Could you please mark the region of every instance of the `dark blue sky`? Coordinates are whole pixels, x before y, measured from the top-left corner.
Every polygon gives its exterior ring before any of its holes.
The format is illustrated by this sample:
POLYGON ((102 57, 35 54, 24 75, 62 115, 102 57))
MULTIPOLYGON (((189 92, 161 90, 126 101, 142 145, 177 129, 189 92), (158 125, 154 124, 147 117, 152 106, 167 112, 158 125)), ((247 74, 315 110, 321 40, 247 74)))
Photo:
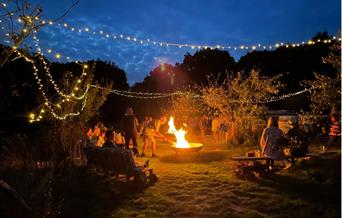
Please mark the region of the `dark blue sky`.
MULTIPOLYGON (((283 0, 279 1, 269 0, 245 0, 241 1, 233 0, 198 0, 194 1, 186 0, 138 0, 134 1, 124 0, 80 0, 80 2, 61 22, 71 24, 78 28, 88 27, 92 30, 103 30, 111 34, 122 34, 144 39, 172 42, 217 45, 215 44, 233 45, 274 44, 278 42, 299 42, 306 41, 320 31, 327 31, 331 34, 336 34, 341 25, 341 6, 340 0, 283 0)), ((190 48, 165 47, 146 45, 142 45, 128 41, 102 38, 88 33, 74 33, 65 29, 49 26, 40 33, 41 45, 43 49, 50 49, 60 52, 64 57, 69 56, 73 59, 84 60, 98 58, 112 61, 125 70, 127 74, 129 83, 140 81, 160 62, 167 62, 172 63, 181 62, 185 53, 195 51, 190 48)), ((71 0, 45 1, 34 0, 33 3, 39 3, 43 8, 43 18, 49 18, 57 17, 71 4, 71 0)), ((229 50, 230 54, 237 59, 247 51, 239 51, 229 50)))

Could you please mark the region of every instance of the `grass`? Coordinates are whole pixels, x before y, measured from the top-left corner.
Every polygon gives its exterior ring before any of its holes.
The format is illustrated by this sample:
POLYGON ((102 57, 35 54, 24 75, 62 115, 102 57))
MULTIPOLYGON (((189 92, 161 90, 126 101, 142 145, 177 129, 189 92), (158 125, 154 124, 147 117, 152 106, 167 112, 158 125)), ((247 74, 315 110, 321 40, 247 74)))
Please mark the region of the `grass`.
MULTIPOLYGON (((237 168, 236 163, 229 160, 232 155, 240 155, 254 148, 246 146, 242 147, 235 146, 205 144, 199 156, 195 153, 191 154, 184 154, 176 156, 167 143, 158 143, 157 153, 160 159, 145 158, 138 158, 138 161, 143 162, 150 159, 150 165, 159 178, 159 182, 147 187, 139 187, 132 183, 115 180, 113 176, 87 169, 80 170, 73 176, 74 180, 66 179, 60 182, 61 186, 54 191, 61 196, 55 198, 63 199, 61 210, 63 217, 294 217, 340 217, 341 191, 340 185, 341 179, 340 156, 329 157, 322 159, 301 160, 291 169, 287 171, 280 171, 273 175, 266 178, 256 178, 252 180, 243 180, 236 177, 234 173, 237 168)), ((150 150, 145 153, 150 154, 150 150)))

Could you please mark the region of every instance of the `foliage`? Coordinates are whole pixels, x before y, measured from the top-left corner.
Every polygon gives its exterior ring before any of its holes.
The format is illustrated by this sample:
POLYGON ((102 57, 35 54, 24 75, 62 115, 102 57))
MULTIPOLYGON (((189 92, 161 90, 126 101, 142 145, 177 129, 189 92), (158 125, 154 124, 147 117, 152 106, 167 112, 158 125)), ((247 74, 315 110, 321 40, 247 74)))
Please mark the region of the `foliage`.
POLYGON ((187 91, 185 95, 180 95, 173 97, 172 96, 171 105, 169 109, 166 113, 168 114, 176 117, 175 120, 176 124, 180 125, 185 124, 188 126, 186 130, 191 131, 198 125, 200 118, 203 113, 205 113, 205 108, 199 96, 192 93, 194 91, 193 88, 189 88, 188 93, 187 91))
MULTIPOLYGON (((34 33, 40 30, 44 26, 49 24, 47 22, 43 22, 39 19, 42 17, 42 8, 38 5, 33 5, 27 0, 19 0, 15 1, 13 0, 8 2, 9 4, 13 4, 13 7, 2 6, 0 9, 4 23, 7 25, 2 28, 8 33, 7 37, 11 40, 12 45, 12 49, 1 54, 6 56, 0 63, 0 67, 3 67, 13 53, 15 49, 19 48, 23 43, 26 38, 30 37, 34 33), (19 21, 21 25, 16 25, 17 21, 19 21)), ((52 19, 48 22, 56 22, 60 20, 67 15, 72 8, 78 4, 79 0, 75 0, 77 1, 72 1, 72 3, 68 9, 60 16, 58 18, 52 19)))
POLYGON ((262 102, 273 94, 277 94, 284 85, 279 81, 279 77, 261 77, 257 71, 253 71, 249 73, 251 74, 243 75, 239 73, 236 75, 228 74, 221 86, 216 79, 211 78, 209 85, 201 88, 201 93, 203 96, 203 100, 206 106, 210 109, 217 111, 220 116, 222 121, 228 125, 231 132, 231 137, 237 136, 240 133, 244 133, 259 124, 261 116, 264 112, 264 108, 260 102, 262 102))
POLYGON ((321 73, 314 73, 314 80, 305 80, 303 84, 309 87, 313 88, 311 92, 309 97, 311 101, 310 107, 311 111, 309 113, 312 115, 317 115, 334 111, 340 110, 341 100, 341 54, 340 52, 341 48, 341 44, 332 44, 329 55, 326 57, 322 58, 323 62, 329 64, 333 66, 335 70, 335 74, 331 76, 321 73))

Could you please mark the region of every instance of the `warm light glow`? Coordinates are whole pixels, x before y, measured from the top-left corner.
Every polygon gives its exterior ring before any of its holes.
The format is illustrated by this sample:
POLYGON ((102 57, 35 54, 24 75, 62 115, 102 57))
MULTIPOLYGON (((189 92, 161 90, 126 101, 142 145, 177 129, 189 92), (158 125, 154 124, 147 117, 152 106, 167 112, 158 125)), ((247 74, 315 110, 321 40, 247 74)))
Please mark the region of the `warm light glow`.
POLYGON ((169 122, 168 123, 169 127, 168 132, 175 135, 176 139, 176 144, 175 144, 177 148, 189 148, 190 146, 188 142, 185 138, 185 134, 187 133, 184 129, 180 128, 182 129, 177 130, 174 125, 174 119, 171 115, 169 122))

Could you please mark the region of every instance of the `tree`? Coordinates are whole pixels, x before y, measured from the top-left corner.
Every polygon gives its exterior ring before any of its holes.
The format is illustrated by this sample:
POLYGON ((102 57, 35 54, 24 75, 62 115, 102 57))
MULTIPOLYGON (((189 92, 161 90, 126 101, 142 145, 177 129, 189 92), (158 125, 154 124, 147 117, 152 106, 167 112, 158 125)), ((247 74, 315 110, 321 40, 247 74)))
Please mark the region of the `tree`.
POLYGON ((310 107, 310 112, 312 116, 329 113, 332 111, 340 111, 341 99, 341 47, 340 43, 333 43, 330 48, 330 52, 328 56, 321 59, 324 63, 329 64, 335 69, 335 75, 329 75, 321 73, 314 73, 315 78, 312 80, 305 80, 304 85, 312 89, 309 96, 311 102, 310 107))
POLYGON ((227 72, 233 72, 235 68, 235 62, 234 60, 227 51, 220 50, 216 49, 202 49, 191 55, 189 53, 185 55, 181 67, 187 74, 188 80, 188 84, 192 83, 199 84, 207 82, 207 76, 212 74, 219 77, 219 82, 222 82, 227 72))
POLYGON ((261 77, 258 71, 251 71, 248 75, 239 73, 236 75, 227 74, 223 83, 219 85, 217 78, 210 78, 208 86, 204 86, 200 90, 204 103, 208 108, 217 112, 220 116, 222 121, 229 126, 229 133, 230 139, 243 136, 251 131, 256 129, 256 126, 260 123, 262 116, 265 111, 263 105, 264 101, 273 95, 278 94, 280 90, 284 85, 279 81, 279 77, 261 77))
POLYGON ((15 1, 10 1, 10 4, 13 4, 13 7, 9 7, 7 4, 3 3, 0 6, 1 16, 5 25, 4 30, 7 31, 6 36, 10 41, 13 47, 9 50, 2 50, 6 52, 6 53, 0 55, 5 57, 0 63, 0 67, 3 67, 15 50, 21 46, 25 39, 32 35, 33 33, 37 32, 44 26, 58 21, 64 18, 70 11, 74 7, 78 4, 79 0, 72 1, 71 5, 62 15, 57 18, 46 21, 41 19, 42 13, 43 12, 42 8, 38 5, 33 6, 27 0, 15 1), (17 24, 19 21, 20 25, 17 24))

